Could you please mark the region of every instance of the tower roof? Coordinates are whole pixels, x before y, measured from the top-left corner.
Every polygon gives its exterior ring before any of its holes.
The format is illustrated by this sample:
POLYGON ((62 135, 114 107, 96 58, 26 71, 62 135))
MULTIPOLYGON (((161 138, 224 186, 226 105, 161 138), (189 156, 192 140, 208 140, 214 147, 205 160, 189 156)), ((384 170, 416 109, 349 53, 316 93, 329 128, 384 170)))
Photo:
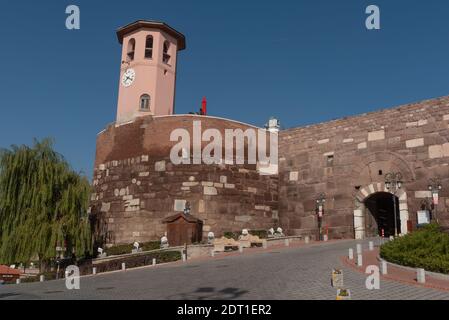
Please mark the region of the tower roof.
POLYGON ((152 28, 159 29, 167 33, 177 39, 178 43, 178 50, 182 50, 186 48, 185 36, 168 25, 162 22, 145 20, 138 20, 134 22, 122 27, 117 30, 117 36, 120 44, 122 44, 124 36, 129 33, 142 28, 152 28))

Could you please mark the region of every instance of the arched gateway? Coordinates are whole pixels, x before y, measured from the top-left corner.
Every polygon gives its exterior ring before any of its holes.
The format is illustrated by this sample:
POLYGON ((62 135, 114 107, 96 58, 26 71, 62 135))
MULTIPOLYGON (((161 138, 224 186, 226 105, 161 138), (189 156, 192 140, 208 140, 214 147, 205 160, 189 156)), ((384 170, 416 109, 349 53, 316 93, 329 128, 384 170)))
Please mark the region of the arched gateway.
POLYGON ((394 235, 395 227, 398 234, 408 234, 409 212, 407 202, 407 192, 403 189, 399 189, 394 195, 386 188, 385 183, 373 183, 358 190, 355 199, 354 222, 355 239, 364 239, 365 237, 381 235, 383 229, 385 236, 394 235), (395 221, 396 214, 396 223, 395 221))

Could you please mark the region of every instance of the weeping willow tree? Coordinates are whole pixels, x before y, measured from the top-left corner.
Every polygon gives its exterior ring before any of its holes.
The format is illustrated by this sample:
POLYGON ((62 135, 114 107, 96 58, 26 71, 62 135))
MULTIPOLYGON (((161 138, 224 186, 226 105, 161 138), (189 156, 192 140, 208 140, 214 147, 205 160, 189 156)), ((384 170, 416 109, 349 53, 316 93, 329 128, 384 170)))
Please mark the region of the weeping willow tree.
POLYGON ((46 262, 56 257, 56 246, 66 247, 67 253, 74 253, 78 258, 91 251, 91 237, 87 211, 89 203, 90 187, 87 179, 73 171, 63 157, 53 150, 51 139, 45 139, 41 141, 35 140, 32 147, 24 146, 14 146, 0 151, 0 263, 10 264, 20 262, 27 263, 33 259, 38 258, 40 262, 46 262))

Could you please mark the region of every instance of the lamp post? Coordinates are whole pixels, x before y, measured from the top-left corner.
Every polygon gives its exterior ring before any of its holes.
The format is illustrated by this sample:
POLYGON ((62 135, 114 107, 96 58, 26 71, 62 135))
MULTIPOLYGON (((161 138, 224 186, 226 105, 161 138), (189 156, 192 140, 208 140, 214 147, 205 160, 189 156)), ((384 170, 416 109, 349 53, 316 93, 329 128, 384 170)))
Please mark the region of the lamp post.
POLYGON ((326 195, 323 193, 321 193, 318 197, 316 201, 316 205, 317 215, 318 225, 319 239, 321 242, 322 238, 322 220, 324 209, 324 204, 326 201, 326 195))
POLYGON ((189 215, 191 210, 190 206, 190 202, 187 201, 185 205, 184 212, 185 215, 189 215))
POLYGON ((429 183, 428 188, 432 195, 432 199, 435 211, 435 215, 434 216, 437 223, 439 222, 438 219, 437 210, 439 195, 440 190, 441 192, 442 186, 439 178, 431 178, 430 180, 429 178, 429 183))
POLYGON ((385 174, 385 185, 387 190, 393 195, 394 213, 394 225, 395 237, 399 236, 398 235, 397 226, 397 222, 396 201, 396 193, 402 186, 402 174, 399 172, 396 173, 394 172, 390 173, 385 174))

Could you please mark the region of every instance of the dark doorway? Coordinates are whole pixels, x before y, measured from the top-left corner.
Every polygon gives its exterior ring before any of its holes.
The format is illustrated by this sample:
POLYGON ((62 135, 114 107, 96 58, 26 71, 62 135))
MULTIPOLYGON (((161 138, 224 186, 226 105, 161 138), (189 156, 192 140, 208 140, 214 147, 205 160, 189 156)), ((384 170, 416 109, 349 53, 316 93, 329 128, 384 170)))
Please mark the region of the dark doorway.
POLYGON ((399 199, 390 193, 380 192, 372 195, 367 199, 365 201, 366 210, 365 219, 366 234, 368 237, 382 235, 382 230, 384 230, 384 236, 388 237, 395 234, 395 227, 394 216, 395 212, 394 207, 394 202, 396 205, 396 225, 398 235, 401 231, 399 209, 399 199))

